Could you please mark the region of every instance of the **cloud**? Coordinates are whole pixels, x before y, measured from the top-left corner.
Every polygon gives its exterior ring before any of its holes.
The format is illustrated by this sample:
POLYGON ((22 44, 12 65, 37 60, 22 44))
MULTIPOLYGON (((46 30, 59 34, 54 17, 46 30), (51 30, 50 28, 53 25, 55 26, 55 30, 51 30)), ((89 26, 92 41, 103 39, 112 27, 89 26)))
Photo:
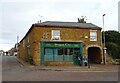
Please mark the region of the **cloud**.
POLYGON ((117 20, 117 9, 118 1, 120 0, 90 0, 92 1, 86 0, 1 0, 0 9, 2 13, 0 13, 1 19, 3 20, 0 20, 2 24, 0 31, 2 34, 0 37, 1 38, 0 41, 6 46, 8 45, 8 47, 10 46, 9 43, 12 44, 16 43, 16 37, 19 36, 21 40, 29 29, 34 22, 35 24, 38 20, 42 19, 42 21, 70 21, 77 22, 77 18, 81 16, 86 16, 87 20, 87 22, 90 22, 102 27, 102 16, 104 13, 106 14, 105 19, 105 30, 118 30, 117 20), (5 45, 6 43, 7 45, 5 45), (43 17, 40 17, 41 16, 43 17))

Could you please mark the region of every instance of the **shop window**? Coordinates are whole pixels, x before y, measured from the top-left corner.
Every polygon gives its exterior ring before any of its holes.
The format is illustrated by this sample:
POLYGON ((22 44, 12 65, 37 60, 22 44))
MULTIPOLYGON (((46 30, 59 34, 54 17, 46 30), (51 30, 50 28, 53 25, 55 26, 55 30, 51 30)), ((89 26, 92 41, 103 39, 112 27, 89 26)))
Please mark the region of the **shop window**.
POLYGON ((60 49, 59 47, 58 52, 59 57, 60 55, 64 55, 63 49, 61 47, 60 49))
POLYGON ((55 61, 63 61, 64 49, 62 48, 58 48, 58 54, 59 55, 55 56, 55 61))
POLYGON ((52 30, 52 40, 60 40, 60 30, 52 30))
POLYGON ((66 61, 70 62, 73 61, 73 56, 77 58, 77 57, 79 54, 79 48, 45 48, 44 51, 45 57, 45 61, 54 61, 59 62, 66 61))
POLYGON ((53 49, 51 48, 45 48, 45 61, 53 61, 53 49))
POLYGON ((90 41, 97 41, 97 32, 95 31, 90 31, 90 41))
POLYGON ((54 56, 58 56, 58 49, 56 48, 54 48, 53 51, 54 56))
POLYGON ((71 48, 65 48, 65 49, 64 61, 73 61, 73 49, 71 48))
POLYGON ((65 48, 65 55, 72 55, 73 51, 73 49, 71 48, 65 48))

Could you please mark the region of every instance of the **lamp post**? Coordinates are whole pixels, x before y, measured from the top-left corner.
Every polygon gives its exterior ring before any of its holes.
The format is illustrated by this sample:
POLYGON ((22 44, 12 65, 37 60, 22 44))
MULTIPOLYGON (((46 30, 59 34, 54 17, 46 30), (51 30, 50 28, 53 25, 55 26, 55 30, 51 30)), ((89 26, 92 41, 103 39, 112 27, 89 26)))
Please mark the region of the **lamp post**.
POLYGON ((103 14, 103 38, 104 42, 103 40, 104 45, 103 50, 103 63, 105 66, 106 62, 106 52, 105 41, 105 37, 104 24, 104 18, 105 14, 103 14))

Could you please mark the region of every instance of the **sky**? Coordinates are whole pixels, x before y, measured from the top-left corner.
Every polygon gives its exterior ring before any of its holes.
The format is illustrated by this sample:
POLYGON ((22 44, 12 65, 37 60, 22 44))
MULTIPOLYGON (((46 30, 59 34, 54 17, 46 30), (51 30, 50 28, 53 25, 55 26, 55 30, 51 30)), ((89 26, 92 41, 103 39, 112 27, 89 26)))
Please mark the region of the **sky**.
POLYGON ((92 23, 100 27, 103 27, 103 22, 102 15, 105 14, 106 14, 104 17, 104 26, 106 31, 109 30, 114 30, 118 31, 118 4, 119 0, 0 0, 0 50, 2 50, 6 51, 10 49, 14 46, 17 41, 17 36, 19 36, 19 41, 23 38, 31 26, 33 24, 38 22, 36 21, 42 20, 42 22, 47 21, 56 21, 73 22, 77 22, 77 18, 82 16, 86 16, 87 22, 88 23, 92 23))

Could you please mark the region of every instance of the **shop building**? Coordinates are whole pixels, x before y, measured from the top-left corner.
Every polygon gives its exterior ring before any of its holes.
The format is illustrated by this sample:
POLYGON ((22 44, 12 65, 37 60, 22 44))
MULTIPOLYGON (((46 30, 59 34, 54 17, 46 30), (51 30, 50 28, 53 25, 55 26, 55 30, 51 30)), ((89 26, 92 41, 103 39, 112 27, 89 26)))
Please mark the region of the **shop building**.
POLYGON ((102 52, 101 33, 101 28, 91 23, 86 23, 68 22, 62 22, 50 21, 46 21, 48 22, 44 22, 35 24, 34 23, 24 37, 20 42, 18 48, 18 55, 17 57, 31 64, 38 65, 77 65, 79 64, 78 59, 79 56, 83 56, 81 57, 87 56, 89 61, 92 63, 96 64, 100 64, 102 61, 102 52))

